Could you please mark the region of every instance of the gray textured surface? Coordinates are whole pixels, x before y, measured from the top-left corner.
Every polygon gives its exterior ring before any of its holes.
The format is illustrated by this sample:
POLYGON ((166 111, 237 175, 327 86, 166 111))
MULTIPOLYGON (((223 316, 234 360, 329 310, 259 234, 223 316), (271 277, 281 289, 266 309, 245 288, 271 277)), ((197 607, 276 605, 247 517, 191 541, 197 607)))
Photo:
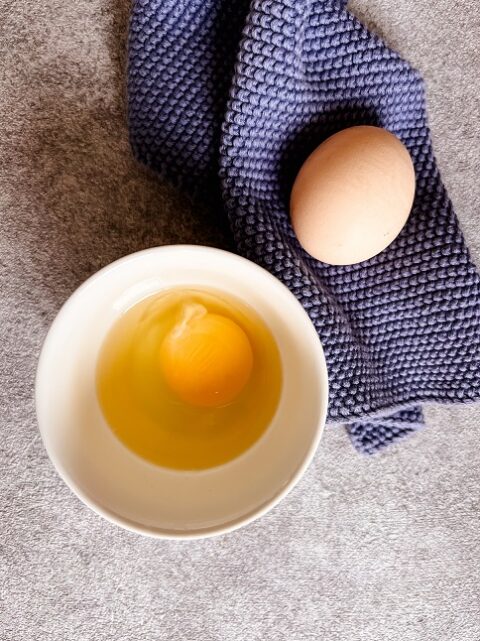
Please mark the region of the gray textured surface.
MULTIPOLYGON (((427 430, 370 460, 355 454, 342 430, 327 430, 313 465, 298 487, 269 515, 245 529, 217 539, 190 543, 154 541, 126 533, 89 512, 59 480, 45 454, 37 432, 32 395, 35 364, 43 336, 61 303, 86 277, 110 261, 133 250, 168 242, 223 243, 211 213, 197 208, 136 165, 129 156, 123 105, 123 65, 128 3, 104 0, 0 2, 0 332, 0 641, 111 641, 190 640, 220 641, 324 639, 328 641, 480 641, 480 487, 479 408, 430 408, 427 430)), ((480 9, 475 1, 355 0, 354 10, 421 69, 427 79, 431 122, 440 165, 477 263, 480 259, 479 187, 480 79, 480 9)))

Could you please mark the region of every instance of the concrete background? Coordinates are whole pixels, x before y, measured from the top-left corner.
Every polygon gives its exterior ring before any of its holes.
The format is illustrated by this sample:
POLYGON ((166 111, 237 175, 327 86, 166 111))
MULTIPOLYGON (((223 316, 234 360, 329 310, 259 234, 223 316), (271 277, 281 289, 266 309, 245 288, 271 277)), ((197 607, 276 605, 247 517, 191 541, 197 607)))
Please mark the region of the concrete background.
MULTIPOLYGON (((122 0, 0 1, 0 601, 0 641, 170 641, 321 640, 330 641, 480 641, 480 460, 478 407, 428 408, 426 430, 374 458, 363 458, 352 449, 343 429, 328 429, 313 465, 297 488, 268 515, 245 529, 216 539, 190 543, 147 540, 109 524, 83 506, 57 477, 41 444, 34 415, 33 384, 38 352, 48 327, 63 301, 85 278, 104 265, 131 251, 164 243, 187 242, 223 245, 225 241, 213 217, 133 162, 128 148, 124 96, 124 62, 129 3, 122 0)), ((479 182, 480 84, 480 9, 477 2, 444 0, 354 0, 352 10, 425 73, 431 122, 438 161, 475 259, 480 262, 479 182)))

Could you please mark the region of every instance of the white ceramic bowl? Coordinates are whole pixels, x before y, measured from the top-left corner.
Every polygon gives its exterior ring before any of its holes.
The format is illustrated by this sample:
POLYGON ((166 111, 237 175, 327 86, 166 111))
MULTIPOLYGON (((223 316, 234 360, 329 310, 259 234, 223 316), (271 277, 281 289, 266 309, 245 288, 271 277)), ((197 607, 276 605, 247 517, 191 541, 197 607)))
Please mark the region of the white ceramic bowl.
POLYGON ((322 347, 309 317, 292 293, 272 275, 252 262, 228 252, 208 247, 178 245, 149 249, 120 259, 92 276, 67 301, 52 324, 41 353, 36 378, 36 399, 39 427, 47 451, 59 474, 80 499, 101 515, 121 526, 140 533, 165 538, 190 538, 210 536, 238 528, 268 511, 295 485, 313 457, 325 423, 328 397, 327 371, 322 347), (141 299, 162 289, 180 285, 213 287, 235 295, 255 308, 272 331, 280 351, 283 369, 283 388, 278 410, 266 432, 253 446, 239 457, 221 466, 201 471, 176 471, 153 465, 131 452, 118 440, 105 422, 96 397, 94 377, 98 352, 106 334, 116 318, 141 299))

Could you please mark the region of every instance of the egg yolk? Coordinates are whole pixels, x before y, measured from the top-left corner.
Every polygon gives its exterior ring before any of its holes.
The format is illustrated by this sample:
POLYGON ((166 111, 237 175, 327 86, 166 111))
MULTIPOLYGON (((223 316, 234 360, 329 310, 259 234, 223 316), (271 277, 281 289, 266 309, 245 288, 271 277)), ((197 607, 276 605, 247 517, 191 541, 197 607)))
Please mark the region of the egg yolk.
POLYGON ((231 319, 216 313, 209 313, 202 304, 186 305, 182 318, 167 335, 162 342, 159 353, 160 368, 167 385, 181 400, 194 406, 207 407, 218 407, 232 402, 241 392, 251 376, 253 364, 253 353, 248 337, 242 328, 231 319))

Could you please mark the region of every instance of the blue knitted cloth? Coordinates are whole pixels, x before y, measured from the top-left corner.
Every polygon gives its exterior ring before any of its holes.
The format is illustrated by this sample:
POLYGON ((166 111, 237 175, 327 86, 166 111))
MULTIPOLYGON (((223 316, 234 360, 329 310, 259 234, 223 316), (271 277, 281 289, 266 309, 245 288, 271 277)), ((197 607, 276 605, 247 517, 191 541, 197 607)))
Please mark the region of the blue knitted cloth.
POLYGON ((467 402, 480 398, 480 278, 466 247, 435 162, 426 116, 423 82, 417 72, 348 13, 342 0, 135 0, 129 40, 129 122, 133 151, 139 159, 186 189, 221 197, 238 252, 268 269, 291 289, 309 313, 325 348, 331 386, 329 422, 346 424, 355 447, 368 454, 422 426, 421 402, 467 402), (400 236, 380 255, 354 266, 328 266, 308 256, 298 244, 289 222, 288 201, 293 178, 310 152, 332 133, 359 123, 384 127, 396 134, 409 149, 416 169, 417 191, 412 214, 400 236))

